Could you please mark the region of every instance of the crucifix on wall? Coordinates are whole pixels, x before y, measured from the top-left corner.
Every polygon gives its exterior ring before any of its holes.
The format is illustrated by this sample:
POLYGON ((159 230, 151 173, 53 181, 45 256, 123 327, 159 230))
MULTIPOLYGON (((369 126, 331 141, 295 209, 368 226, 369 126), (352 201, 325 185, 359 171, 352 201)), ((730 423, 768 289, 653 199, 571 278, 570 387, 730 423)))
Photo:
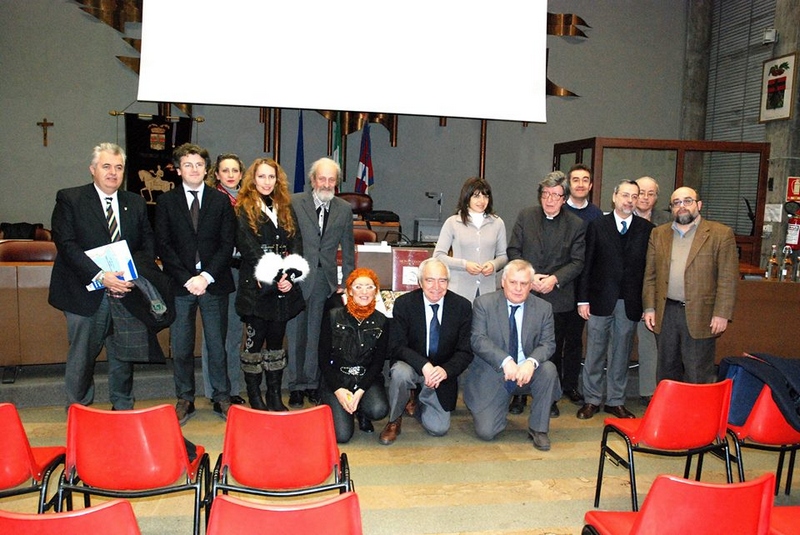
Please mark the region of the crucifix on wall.
POLYGON ((43 146, 48 147, 48 128, 54 126, 54 122, 49 122, 45 117, 41 122, 37 122, 37 125, 41 127, 43 131, 43 146))

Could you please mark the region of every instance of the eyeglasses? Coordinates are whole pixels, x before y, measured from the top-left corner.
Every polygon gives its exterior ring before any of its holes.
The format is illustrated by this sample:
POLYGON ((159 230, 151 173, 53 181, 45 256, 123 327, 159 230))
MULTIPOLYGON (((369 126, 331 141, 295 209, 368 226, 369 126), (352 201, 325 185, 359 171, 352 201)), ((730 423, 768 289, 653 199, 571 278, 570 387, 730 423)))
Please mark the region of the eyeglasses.
POLYGON ((199 169, 204 169, 206 166, 205 162, 192 163, 190 162, 184 162, 181 166, 183 169, 190 170, 194 168, 199 169))
POLYGON ((676 199, 672 200, 671 205, 672 208, 681 207, 690 207, 694 204, 696 200, 691 198, 687 198, 683 199, 676 199))
POLYGON ((365 285, 360 284, 356 284, 351 287, 354 291, 374 291, 376 288, 376 286, 371 284, 365 285))
POLYGON ((654 191, 640 191, 639 196, 641 198, 656 197, 657 193, 654 191))
POLYGON ((542 192, 540 196, 541 199, 546 200, 557 200, 563 198, 564 196, 565 195, 556 193, 548 192, 542 192))
POLYGON ((639 195, 637 194, 632 194, 625 192, 621 192, 623 193, 617 193, 617 195, 623 199, 628 200, 637 200, 639 195))

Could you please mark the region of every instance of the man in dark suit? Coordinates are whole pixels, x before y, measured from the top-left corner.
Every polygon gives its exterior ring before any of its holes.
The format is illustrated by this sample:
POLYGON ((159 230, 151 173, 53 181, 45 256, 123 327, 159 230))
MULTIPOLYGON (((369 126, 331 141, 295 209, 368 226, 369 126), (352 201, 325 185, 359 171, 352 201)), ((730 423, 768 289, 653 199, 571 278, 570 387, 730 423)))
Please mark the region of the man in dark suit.
POLYGON ((173 161, 183 185, 160 196, 157 203, 155 223, 156 245, 165 272, 170 276, 175 292, 176 318, 169 331, 177 398, 176 413, 182 425, 195 413, 194 401, 195 397, 194 352, 196 313, 200 309, 205 341, 208 348, 208 373, 212 388, 211 397, 215 414, 226 420, 230 403, 230 384, 227 374, 225 343, 227 324, 227 300, 234 287, 230 266, 235 234, 235 216, 228 198, 222 193, 206 185, 204 181, 209 162, 208 152, 203 148, 188 143, 176 148, 173 154, 173 161))
POLYGON ((471 318, 471 305, 468 300, 448 290, 450 276, 449 269, 441 260, 430 258, 420 263, 418 279, 420 288, 397 298, 392 309, 392 320, 390 328, 389 352, 392 359, 388 396, 390 408, 389 421, 379 436, 380 444, 391 445, 401 432, 402 416, 410 397, 410 390, 419 388, 418 401, 415 413, 424 429, 432 436, 445 435, 450 428, 450 412, 455 409, 458 392, 458 377, 473 359, 469 341, 471 318))
MULTIPOLYGON (((52 270, 48 300, 51 305, 63 311, 66 317, 69 345, 65 375, 67 403, 91 404, 94 399, 94 383, 93 379, 95 360, 111 331, 112 321, 109 300, 125 295, 132 289, 133 284, 120 279, 122 272, 105 272, 86 255, 85 251, 122 239, 126 240, 130 253, 154 260, 153 234, 147 218, 146 204, 140 196, 120 189, 124 178, 125 152, 113 143, 102 143, 94 148, 90 167, 93 183, 58 191, 52 218, 52 235, 58 251, 52 270), (106 288, 88 292, 87 286, 94 282, 106 288)), ((131 362, 119 360, 113 343, 106 343, 107 350, 110 400, 115 409, 133 409, 132 384, 133 366, 131 362)))
MULTIPOLYGON (((539 183, 538 190, 540 205, 523 209, 519 214, 512 233, 507 250, 509 260, 522 258, 532 264, 535 271, 532 286, 533 293, 551 304, 554 317, 555 347, 551 359, 559 371, 560 377, 565 375, 565 367, 579 366, 582 350, 579 336, 570 336, 570 328, 576 326, 573 318, 576 309, 575 294, 576 281, 583 268, 585 248, 585 225, 582 219, 563 207, 570 194, 569 183, 563 173, 556 171, 549 174, 539 183)), ((517 414, 522 412, 525 398, 515 396, 510 406, 510 412, 517 414)), ((559 415, 558 405, 554 402, 551 408, 552 418, 559 415)))
POLYGON ((339 295, 344 291, 339 281, 345 281, 355 266, 355 249, 353 233, 352 210, 349 203, 335 196, 335 191, 341 172, 338 164, 330 158, 321 158, 313 163, 309 172, 311 190, 293 195, 292 200, 302 238, 304 255, 311 269, 307 278, 301 285, 307 308, 287 324, 289 351, 287 370, 288 386, 290 391, 289 406, 295 408, 303 408, 305 396, 315 406, 320 400, 318 391, 320 374, 318 363, 318 345, 323 314, 326 308, 343 305, 339 295), (342 265, 341 279, 338 272, 337 252, 341 248, 342 265))
POLYGON ((727 226, 701 217, 702 202, 694 188, 682 187, 672 192, 670 204, 674 220, 673 225, 661 225, 652 231, 648 248, 643 293, 645 325, 656 334, 658 350, 657 380, 670 379, 693 383, 705 383, 717 381, 714 369, 716 338, 723 334, 732 318, 739 275, 738 251, 733 230, 727 226))
POLYGON ((482 295, 473 302, 471 345, 475 357, 470 365, 463 382, 465 403, 472 414, 477 436, 484 440, 492 440, 507 427, 507 406, 512 395, 530 395, 532 399, 527 429, 535 448, 547 452, 550 448, 549 430, 550 408, 562 393, 556 367, 550 359, 555 347, 555 340, 552 307, 548 302, 531 294, 535 273, 529 262, 517 258, 507 264, 502 274, 502 290, 482 295))
POLYGON ((624 405, 629 361, 635 329, 643 313, 641 295, 649 236, 653 225, 648 221, 633 214, 639 192, 637 182, 625 180, 615 186, 612 198, 614 211, 590 222, 587 228, 585 264, 578 285, 578 312, 587 322, 587 346, 582 380, 585 403, 577 412, 578 419, 590 419, 598 411, 605 393, 605 412, 621 418, 635 417, 624 405), (609 341, 612 348, 608 352, 609 341))

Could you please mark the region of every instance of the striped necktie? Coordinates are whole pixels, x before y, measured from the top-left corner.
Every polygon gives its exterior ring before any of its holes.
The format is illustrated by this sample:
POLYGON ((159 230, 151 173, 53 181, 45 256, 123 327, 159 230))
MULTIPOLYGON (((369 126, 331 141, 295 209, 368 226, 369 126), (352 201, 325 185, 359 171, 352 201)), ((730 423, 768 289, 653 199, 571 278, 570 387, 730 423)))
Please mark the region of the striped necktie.
POLYGON ((117 221, 112 205, 112 197, 105 197, 106 205, 106 218, 109 230, 110 237, 112 242, 120 241, 120 234, 118 225, 117 221))

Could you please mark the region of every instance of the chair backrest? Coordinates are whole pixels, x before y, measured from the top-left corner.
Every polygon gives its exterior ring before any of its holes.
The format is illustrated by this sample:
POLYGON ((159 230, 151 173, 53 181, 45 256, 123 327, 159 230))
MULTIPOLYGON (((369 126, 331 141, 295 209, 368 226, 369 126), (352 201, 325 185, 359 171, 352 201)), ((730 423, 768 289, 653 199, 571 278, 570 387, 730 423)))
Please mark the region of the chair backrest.
POLYGON ((108 489, 127 490, 142 490, 172 485, 182 477, 188 477, 190 470, 187 451, 174 408, 169 405, 160 405, 149 408, 123 411, 102 410, 73 404, 68 412, 65 468, 67 475, 74 469, 85 484, 108 489))
POLYGON ((742 427, 741 438, 746 438, 759 443, 773 445, 784 445, 800 443, 800 432, 790 425, 772 397, 772 390, 766 384, 762 389, 746 421, 742 427))
POLYGON ((700 447, 725 438, 732 385, 730 378, 720 382, 707 384, 692 384, 666 380, 659 382, 636 435, 630 438, 637 443, 642 442, 654 448, 670 450, 679 450, 700 447))
POLYGON ((0 533, 19 535, 86 535, 100 533, 107 535, 141 535, 132 507, 128 501, 120 499, 115 499, 97 506, 66 512, 42 514, 31 514, 0 511, 0 533))
POLYGON ((251 535, 255 533, 289 535, 323 534, 330 535, 359 535, 363 533, 359 502, 356 493, 351 491, 326 499, 287 505, 266 504, 249 502, 222 494, 214 499, 206 535, 251 535))
POLYGON ((339 464, 340 454, 336 440, 331 410, 326 404, 303 410, 284 412, 258 411, 235 404, 229 409, 222 451, 222 468, 227 467, 230 476, 241 485, 274 490, 300 488, 320 484, 331 476, 334 466, 339 464))
POLYGON ((0 242, 0 262, 53 262, 57 254, 57 249, 54 241, 47 241, 11 240, 0 242))
POLYGON ((337 194, 337 196, 350 203, 353 214, 360 216, 373 211, 373 200, 368 194, 352 192, 343 192, 337 194))
POLYGON ((662 475, 656 478, 632 527, 630 534, 685 535, 689 533, 704 535, 725 535, 735 533, 754 535, 766 535, 769 531, 769 525, 773 502, 772 492, 774 484, 774 474, 768 473, 747 482, 730 484, 715 484, 662 475))
POLYGON ((12 403, 0 403, 0 453, 0 490, 13 488, 27 481, 36 476, 34 468, 35 464, 29 441, 16 408, 12 403))
POLYGON ((353 230, 354 240, 355 244, 363 244, 369 242, 377 242, 377 234, 374 230, 363 228, 354 228, 353 230))

